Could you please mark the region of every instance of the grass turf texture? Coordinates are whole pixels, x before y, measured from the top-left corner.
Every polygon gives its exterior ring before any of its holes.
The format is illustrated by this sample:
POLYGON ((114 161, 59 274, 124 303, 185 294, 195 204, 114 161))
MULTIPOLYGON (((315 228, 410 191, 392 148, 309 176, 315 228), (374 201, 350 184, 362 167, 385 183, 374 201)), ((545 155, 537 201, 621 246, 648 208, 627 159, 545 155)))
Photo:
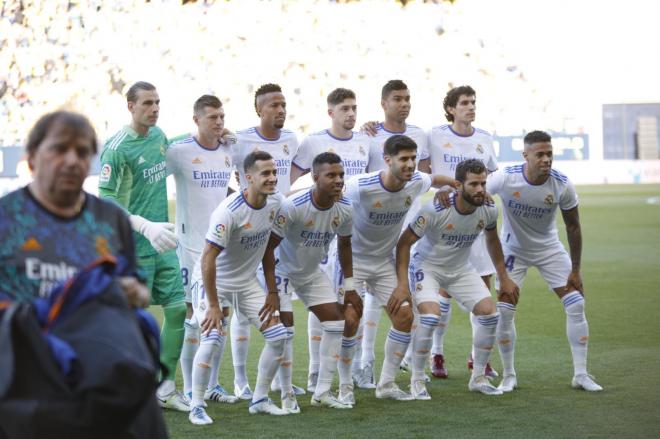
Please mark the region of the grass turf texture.
MULTIPOLYGON (((565 335, 565 315, 558 299, 550 293, 536 270, 530 270, 522 291, 516 319, 518 334, 516 360, 519 390, 495 398, 467 391, 469 374, 466 365, 471 335, 468 316, 455 305, 445 344, 449 380, 432 380, 427 387, 433 398, 429 401, 400 402, 377 400, 372 391, 356 390, 357 407, 347 411, 310 407, 310 394, 297 398, 303 413, 284 417, 248 414, 245 400, 233 405, 209 402, 208 412, 215 424, 202 427, 189 424, 187 414, 167 411, 166 420, 172 438, 247 437, 429 437, 436 434, 445 437, 658 437, 660 430, 660 325, 657 320, 660 308, 660 205, 647 204, 647 198, 660 196, 660 185, 584 186, 578 188, 583 238, 582 269, 590 330, 589 370, 606 390, 594 394, 571 389, 572 365, 569 347, 565 335)), ((294 352, 294 384, 306 387, 307 369, 306 310, 296 301, 295 316, 297 329, 294 352)), ((263 343, 261 336, 253 330, 248 362, 250 384, 254 386, 257 362, 263 343)), ((229 342, 221 366, 220 383, 231 392, 233 388, 233 372, 229 342)), ((381 319, 376 347, 377 374, 382 363, 384 338, 390 323, 384 314, 381 319)), ((398 385, 407 390, 409 375, 403 371, 397 378, 398 385)), ((501 372, 499 356, 495 349, 492 364, 501 372)), ((559 220, 560 236, 565 243, 565 230, 559 220)), ((271 392, 271 396, 279 405, 279 395, 271 392)), ((159 309, 153 308, 154 313, 160 318, 159 309)))

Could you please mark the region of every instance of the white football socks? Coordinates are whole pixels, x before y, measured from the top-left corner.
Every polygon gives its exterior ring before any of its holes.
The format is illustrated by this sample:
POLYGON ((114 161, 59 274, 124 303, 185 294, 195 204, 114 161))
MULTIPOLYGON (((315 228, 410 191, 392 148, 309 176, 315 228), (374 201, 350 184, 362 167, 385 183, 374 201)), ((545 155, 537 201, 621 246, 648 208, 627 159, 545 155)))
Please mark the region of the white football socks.
POLYGON ((583 296, 578 291, 574 291, 561 298, 566 314, 566 331, 573 358, 574 370, 575 375, 587 374, 587 358, 589 331, 588 324, 585 314, 585 301, 583 296))
POLYGON ((323 330, 321 323, 314 313, 310 312, 308 314, 308 338, 309 360, 309 374, 319 373, 320 355, 319 353, 323 330))
POLYGON ((313 396, 318 399, 326 392, 330 390, 337 364, 340 355, 342 340, 342 335, 344 328, 344 319, 337 321, 326 321, 321 323, 323 330, 320 343, 320 365, 318 371, 319 375, 317 385, 313 396))
POLYGON ((287 331, 281 322, 264 330, 262 333, 265 339, 265 344, 259 359, 257 377, 252 402, 257 402, 268 397, 271 383, 282 359, 285 341, 288 336, 287 331))
POLYGON ((506 302, 498 302, 497 307, 500 317, 496 333, 496 336, 503 367, 503 375, 506 376, 516 375, 515 371, 514 362, 516 331, 514 319, 516 306, 506 302))
POLYGON ((184 394, 188 395, 192 390, 192 377, 193 363, 199 344, 199 327, 196 323, 196 319, 185 319, 184 324, 184 339, 180 358, 180 362, 182 373, 184 394))
POLYGON ((396 373, 408 347, 411 343, 411 334, 397 330, 394 328, 390 328, 385 344, 384 359, 378 386, 380 386, 394 381, 396 373))
POLYGON ((231 317, 230 328, 230 332, 232 356, 234 371, 234 384, 242 388, 248 384, 247 371, 246 367, 248 354, 248 350, 250 342, 250 328, 249 324, 244 324, 239 321, 236 310, 231 317))
POLYGON ((433 333, 436 329, 441 318, 435 314, 420 314, 419 318, 420 322, 413 336, 413 345, 412 368, 411 381, 425 380, 425 363, 428 357, 432 343, 433 333))
POLYGON ((473 370, 472 374, 474 377, 485 375, 485 368, 490 356, 496 336, 496 331, 499 319, 499 313, 487 315, 477 316, 477 322, 475 334, 473 340, 473 370))
POLYGON ((440 296, 440 309, 441 313, 438 324, 433 333, 433 345, 431 351, 433 355, 439 354, 440 355, 444 355, 444 337, 450 321, 452 308, 451 302, 451 298, 447 298, 440 296))

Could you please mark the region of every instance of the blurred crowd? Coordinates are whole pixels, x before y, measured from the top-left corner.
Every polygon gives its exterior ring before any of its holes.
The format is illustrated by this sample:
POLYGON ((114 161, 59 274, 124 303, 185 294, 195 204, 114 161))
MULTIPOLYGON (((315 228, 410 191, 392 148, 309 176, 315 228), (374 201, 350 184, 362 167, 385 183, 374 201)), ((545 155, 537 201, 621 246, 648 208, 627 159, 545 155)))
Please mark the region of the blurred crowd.
POLYGON ((402 78, 413 92, 413 110, 410 121, 425 128, 445 122, 440 104, 448 87, 469 83, 477 90, 480 108, 476 125, 500 133, 520 132, 521 127, 534 126, 540 114, 544 114, 547 127, 550 100, 536 89, 502 47, 479 33, 479 25, 461 8, 461 1, 374 1, 333 2, 326 0, 304 1, 238 1, 50 0, 3 0, 0 21, 0 145, 18 145, 40 114, 59 108, 79 111, 89 116, 103 140, 127 121, 124 92, 136 80, 147 80, 157 86, 162 100, 160 124, 170 137, 190 130, 192 102, 203 93, 214 93, 224 101, 228 127, 236 129, 255 124, 252 92, 262 83, 277 82, 283 86, 289 107, 287 126, 301 134, 327 126, 325 98, 331 89, 341 86, 356 90, 360 110, 358 123, 380 117, 380 88, 388 79, 402 78))

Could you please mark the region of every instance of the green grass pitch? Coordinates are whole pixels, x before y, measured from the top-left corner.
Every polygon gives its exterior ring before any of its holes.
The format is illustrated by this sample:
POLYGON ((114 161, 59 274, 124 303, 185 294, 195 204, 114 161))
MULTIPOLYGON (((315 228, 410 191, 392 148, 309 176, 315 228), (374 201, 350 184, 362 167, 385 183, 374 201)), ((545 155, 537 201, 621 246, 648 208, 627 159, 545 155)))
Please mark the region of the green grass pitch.
MULTIPOLYGON (((353 410, 345 411, 311 407, 309 394, 298 398, 302 414, 282 417, 248 415, 246 401, 231 405, 209 402, 208 414, 216 421, 210 426, 192 426, 184 413, 166 412, 167 424, 172 438, 267 438, 433 437, 508 437, 557 437, 578 438, 593 437, 656 438, 660 435, 660 205, 646 202, 650 197, 660 197, 660 185, 584 186, 578 188, 584 245, 582 268, 590 329, 589 370, 606 390, 596 395, 570 388, 572 368, 569 348, 565 336, 565 316, 559 300, 551 294, 536 271, 532 270, 526 279, 516 317, 518 335, 516 361, 520 388, 511 394, 493 397, 467 392, 468 375, 465 363, 470 344, 469 317, 455 305, 445 347, 449 379, 432 381, 428 387, 433 399, 429 401, 398 402, 377 400, 372 391, 356 390, 357 405, 353 410)), ((300 303, 296 302, 295 314, 297 329, 295 344, 294 383, 306 387, 307 368, 306 313, 300 303)), ((254 386, 257 360, 263 341, 253 330, 249 359, 249 379, 254 386)), ((233 373, 229 343, 221 367, 221 383, 229 390, 233 390, 233 373)), ((384 314, 380 323, 377 344, 377 373, 381 366, 384 338, 390 323, 384 314)), ((400 386, 407 388, 409 376, 403 372, 396 378, 400 386)), ((493 365, 501 371, 498 353, 494 353, 493 365)), ((564 240, 563 224, 560 219, 560 234, 564 240)), ((280 395, 270 394, 278 403, 280 395)))

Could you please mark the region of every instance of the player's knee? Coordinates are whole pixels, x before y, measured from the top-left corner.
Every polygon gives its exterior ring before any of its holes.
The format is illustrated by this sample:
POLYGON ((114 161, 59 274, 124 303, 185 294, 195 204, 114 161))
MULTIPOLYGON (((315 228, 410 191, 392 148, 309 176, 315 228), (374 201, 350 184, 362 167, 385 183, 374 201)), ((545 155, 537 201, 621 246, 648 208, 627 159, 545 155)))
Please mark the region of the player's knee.
POLYGON ((352 306, 348 306, 344 313, 345 323, 344 330, 344 334, 348 336, 352 336, 356 334, 359 327, 360 318, 356 310, 352 306))
POLYGON ((410 332, 411 330, 414 318, 411 306, 402 306, 396 314, 392 317, 392 323, 394 328, 400 331, 406 332, 410 332))
POLYGON ((518 298, 509 294, 502 294, 498 289, 497 294, 497 299, 499 302, 503 302, 508 303, 512 305, 517 305, 518 301, 518 298))
POLYGON ((474 307, 472 311, 475 315, 479 316, 490 315, 496 313, 497 311, 494 301, 489 297, 483 299, 477 303, 474 307))

